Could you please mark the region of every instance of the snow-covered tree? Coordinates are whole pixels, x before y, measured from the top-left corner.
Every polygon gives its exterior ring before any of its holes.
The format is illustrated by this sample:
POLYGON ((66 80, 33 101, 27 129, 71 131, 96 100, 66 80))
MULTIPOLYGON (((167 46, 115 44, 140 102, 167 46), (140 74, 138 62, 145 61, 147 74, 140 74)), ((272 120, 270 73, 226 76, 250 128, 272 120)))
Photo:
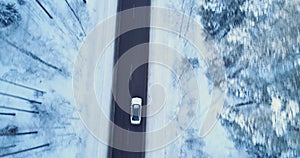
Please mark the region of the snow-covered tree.
POLYGON ((8 3, 0 2, 0 26, 1 28, 6 27, 11 25, 16 24, 21 20, 21 16, 19 12, 17 10, 14 3, 8 3))
POLYGON ((299 97, 300 81, 300 47, 299 43, 300 39, 300 13, 299 9, 300 5, 299 1, 270 0, 254 1, 256 0, 230 1, 221 1, 207 0, 205 4, 200 12, 202 16, 202 23, 207 32, 218 45, 219 55, 222 57, 225 69, 226 100, 224 104, 223 110, 220 115, 220 120, 224 127, 228 130, 230 137, 234 142, 238 148, 245 148, 249 154, 258 157, 300 157, 300 116, 299 111, 300 101, 299 97))
POLYGON ((216 39, 220 39, 226 35, 231 29, 240 25, 244 18, 245 14, 240 8, 240 6, 246 1, 244 0, 205 0, 205 4, 201 6, 200 13, 202 17, 202 23, 204 28, 212 37, 216 39))
POLYGON ((203 139, 199 136, 197 130, 195 129, 189 129, 185 130, 187 131, 185 135, 184 136, 184 142, 181 147, 180 153, 180 157, 185 158, 206 158, 210 156, 202 150, 205 145, 205 143, 203 139))

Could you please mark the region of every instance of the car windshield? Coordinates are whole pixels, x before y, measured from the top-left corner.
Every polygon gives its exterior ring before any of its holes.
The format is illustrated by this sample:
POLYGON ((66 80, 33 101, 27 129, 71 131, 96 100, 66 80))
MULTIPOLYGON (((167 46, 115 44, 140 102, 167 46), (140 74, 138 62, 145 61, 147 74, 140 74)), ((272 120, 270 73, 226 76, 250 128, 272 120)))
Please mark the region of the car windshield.
POLYGON ((132 109, 133 119, 134 120, 138 120, 139 118, 139 114, 140 106, 136 104, 134 104, 132 109))
POLYGON ((138 116, 134 116, 133 115, 132 120, 138 121, 139 119, 139 117, 138 116))

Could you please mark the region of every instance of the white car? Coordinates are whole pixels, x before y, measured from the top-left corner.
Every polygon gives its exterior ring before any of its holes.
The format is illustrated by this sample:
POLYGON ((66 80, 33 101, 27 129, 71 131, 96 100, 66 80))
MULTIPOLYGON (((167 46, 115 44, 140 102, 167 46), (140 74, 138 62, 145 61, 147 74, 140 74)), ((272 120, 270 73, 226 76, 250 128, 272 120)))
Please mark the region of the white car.
POLYGON ((130 120, 131 124, 135 125, 139 125, 141 122, 142 105, 142 99, 138 97, 134 97, 133 99, 132 97, 131 104, 131 111, 130 120))

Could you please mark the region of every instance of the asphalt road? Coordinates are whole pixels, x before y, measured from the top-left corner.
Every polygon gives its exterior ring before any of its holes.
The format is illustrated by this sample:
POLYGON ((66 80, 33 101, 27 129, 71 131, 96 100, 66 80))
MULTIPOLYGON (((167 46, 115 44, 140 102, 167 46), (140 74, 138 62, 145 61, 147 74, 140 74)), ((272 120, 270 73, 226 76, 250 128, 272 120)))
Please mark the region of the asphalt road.
MULTIPOLYGON (((112 99, 111 119, 116 125, 128 131, 141 132, 146 132, 146 118, 143 117, 140 125, 131 125, 130 120, 130 114, 124 111, 130 111, 130 107, 131 97, 137 96, 143 98, 143 105, 147 105, 147 94, 148 72, 148 64, 144 64, 136 69, 132 70, 131 60, 116 67, 116 70, 114 74, 113 88, 116 92, 113 101, 112 99), (127 97, 122 105, 118 105, 116 101, 117 99, 127 97), (125 94, 128 89, 128 85, 131 96, 128 98, 125 94), (127 82, 127 75, 132 73, 129 82, 127 82)), ((130 145, 136 152, 120 150, 109 146, 108 157, 111 158, 126 158, 124 157, 133 158, 141 158, 145 156, 144 152, 145 146, 145 135, 135 135, 129 132, 120 132, 111 127, 110 132, 110 142, 114 145, 118 144, 118 146, 126 146, 130 145)), ((149 42, 149 28, 140 28, 124 33, 115 40, 115 52, 114 59, 115 65, 122 55, 123 55, 131 48, 138 45, 149 42)), ((133 20, 145 23, 145 26, 149 26, 150 22, 150 10, 145 9, 142 13, 136 13, 132 10, 132 16, 128 17, 117 17, 117 24, 116 31, 119 32, 124 27, 126 27, 126 22, 133 20)), ((150 0, 118 0, 118 12, 136 7, 146 6, 150 6, 150 0)), ((149 51, 146 47, 132 58, 132 61, 141 60, 148 61, 149 51)), ((143 111, 144 115, 147 111, 143 111)))

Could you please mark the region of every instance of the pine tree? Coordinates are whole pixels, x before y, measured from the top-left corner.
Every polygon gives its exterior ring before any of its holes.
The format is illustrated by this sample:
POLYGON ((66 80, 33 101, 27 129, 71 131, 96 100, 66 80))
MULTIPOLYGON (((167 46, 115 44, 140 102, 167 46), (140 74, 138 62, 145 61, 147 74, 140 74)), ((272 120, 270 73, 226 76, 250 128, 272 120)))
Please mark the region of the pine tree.
POLYGON ((224 81, 226 86, 226 97, 223 109, 219 117, 222 124, 227 130, 236 147, 246 150, 253 157, 300 157, 300 93, 300 47, 299 43, 300 31, 300 20, 299 3, 295 1, 273 0, 274 1, 265 0, 259 1, 251 0, 241 1, 238 7, 227 6, 228 2, 211 0, 207 0, 207 4, 202 7, 202 22, 206 30, 218 44, 220 49, 220 54, 224 63, 226 80, 224 81), (240 14, 235 15, 231 14, 241 12, 243 16, 239 21, 239 25, 235 25, 234 19, 238 18, 240 14))

